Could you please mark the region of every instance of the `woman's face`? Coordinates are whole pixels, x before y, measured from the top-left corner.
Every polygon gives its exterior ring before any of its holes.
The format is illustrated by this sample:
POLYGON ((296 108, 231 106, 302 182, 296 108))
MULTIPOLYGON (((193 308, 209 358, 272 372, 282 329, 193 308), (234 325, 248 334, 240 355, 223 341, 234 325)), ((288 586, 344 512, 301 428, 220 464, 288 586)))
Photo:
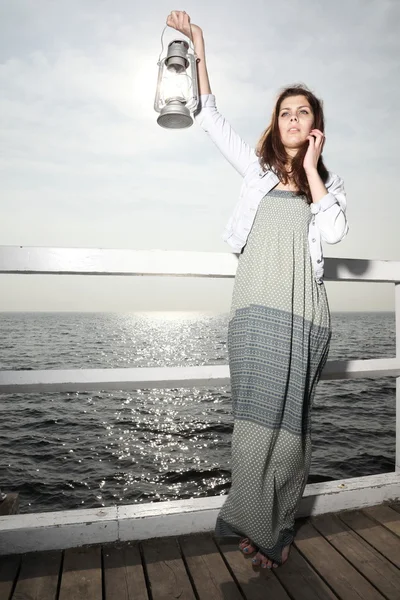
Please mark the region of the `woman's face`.
POLYGON ((282 143, 289 154, 295 154, 298 148, 306 141, 309 134, 313 127, 314 116, 310 104, 305 96, 301 95, 286 98, 282 102, 279 110, 278 123, 282 143))

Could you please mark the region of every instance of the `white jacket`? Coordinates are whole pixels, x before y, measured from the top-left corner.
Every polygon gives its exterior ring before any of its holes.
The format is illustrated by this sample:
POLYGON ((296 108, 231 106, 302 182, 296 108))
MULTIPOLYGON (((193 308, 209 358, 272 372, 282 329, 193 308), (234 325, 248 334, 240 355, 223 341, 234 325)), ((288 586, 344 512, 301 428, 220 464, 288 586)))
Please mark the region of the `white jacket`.
MULTIPOLYGON (((246 243, 250 231, 252 227, 258 206, 262 198, 280 182, 277 176, 273 170, 263 171, 254 149, 241 139, 222 115, 217 111, 214 94, 200 95, 200 105, 195 117, 196 122, 206 131, 224 156, 243 177, 243 181, 238 201, 223 233, 223 239, 232 247, 235 252, 240 252, 246 243)), ((343 180, 333 173, 329 172, 329 177, 325 185, 328 192, 321 200, 310 205, 310 210, 313 216, 310 221, 308 237, 311 258, 313 264, 316 282, 321 283, 324 271, 324 263, 322 247, 322 240, 330 244, 336 244, 344 238, 349 229, 346 217, 346 198, 343 180)))

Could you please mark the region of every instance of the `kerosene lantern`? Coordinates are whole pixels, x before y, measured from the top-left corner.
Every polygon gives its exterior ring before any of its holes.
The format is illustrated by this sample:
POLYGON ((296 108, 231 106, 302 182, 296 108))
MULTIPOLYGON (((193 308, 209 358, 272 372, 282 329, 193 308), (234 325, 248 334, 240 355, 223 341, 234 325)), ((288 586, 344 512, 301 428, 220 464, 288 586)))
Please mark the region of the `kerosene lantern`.
POLYGON ((177 129, 190 127, 193 123, 192 113, 197 109, 199 98, 196 57, 194 49, 189 48, 189 43, 183 39, 176 39, 169 43, 166 56, 161 60, 161 53, 158 63, 159 69, 157 87, 154 107, 155 111, 160 113, 157 119, 158 124, 165 128, 177 129))

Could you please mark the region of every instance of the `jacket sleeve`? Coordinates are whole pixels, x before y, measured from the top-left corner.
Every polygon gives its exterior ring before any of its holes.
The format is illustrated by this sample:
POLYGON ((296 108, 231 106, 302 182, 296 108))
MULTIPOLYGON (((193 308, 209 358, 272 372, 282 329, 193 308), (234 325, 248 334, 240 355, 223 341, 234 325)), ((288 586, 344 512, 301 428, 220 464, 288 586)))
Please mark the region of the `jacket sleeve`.
POLYGON ((333 176, 333 181, 327 188, 328 192, 321 200, 315 203, 311 204, 310 208, 315 217, 316 224, 321 234, 322 240, 330 244, 335 244, 341 241, 347 234, 349 229, 346 214, 347 203, 343 180, 337 176, 333 176))
POLYGON ((257 159, 254 149, 249 145, 236 133, 228 122, 218 111, 216 107, 215 98, 214 94, 200 95, 200 105, 198 110, 195 115, 195 120, 208 134, 214 143, 223 155, 243 177, 249 165, 257 159))

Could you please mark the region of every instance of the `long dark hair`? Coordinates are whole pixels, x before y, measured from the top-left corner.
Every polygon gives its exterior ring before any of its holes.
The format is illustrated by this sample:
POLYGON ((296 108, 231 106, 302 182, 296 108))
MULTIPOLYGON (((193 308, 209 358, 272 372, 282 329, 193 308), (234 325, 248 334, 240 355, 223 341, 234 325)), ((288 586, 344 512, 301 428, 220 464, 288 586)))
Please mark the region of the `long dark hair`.
MULTIPOLYGON (((260 164, 265 169, 272 169, 276 173, 283 184, 287 186, 289 179, 289 174, 298 190, 297 195, 305 195, 310 205, 312 201, 311 193, 306 174, 303 166, 303 162, 309 145, 309 140, 305 141, 291 161, 291 172, 288 173, 285 166, 289 161, 289 157, 282 143, 279 128, 278 121, 281 104, 286 98, 294 96, 302 95, 306 97, 311 107, 314 117, 313 128, 318 129, 324 132, 324 118, 322 101, 317 98, 304 84, 295 84, 282 90, 278 97, 272 114, 272 118, 270 124, 261 137, 258 143, 256 151, 260 164)), ((321 153, 317 167, 318 172, 324 184, 328 178, 329 174, 323 162, 321 153)))

